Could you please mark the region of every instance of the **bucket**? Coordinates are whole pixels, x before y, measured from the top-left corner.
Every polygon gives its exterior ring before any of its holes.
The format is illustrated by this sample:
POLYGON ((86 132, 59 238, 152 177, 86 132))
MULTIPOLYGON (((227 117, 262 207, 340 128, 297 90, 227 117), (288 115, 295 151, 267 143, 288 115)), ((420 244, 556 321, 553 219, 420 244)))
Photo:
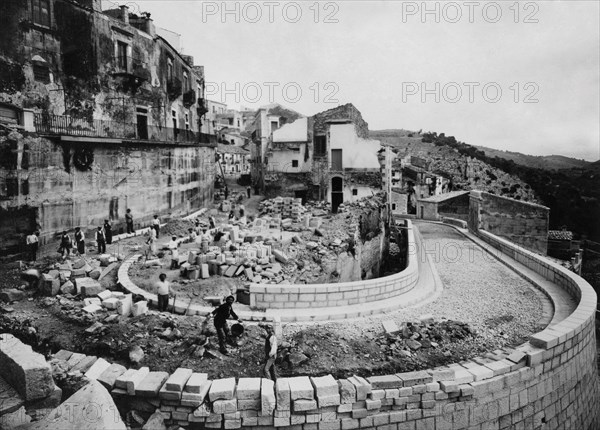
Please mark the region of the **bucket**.
POLYGON ((231 332, 232 336, 237 337, 241 336, 243 334, 244 330, 244 328, 242 324, 236 323, 237 324, 233 324, 231 328, 231 332))

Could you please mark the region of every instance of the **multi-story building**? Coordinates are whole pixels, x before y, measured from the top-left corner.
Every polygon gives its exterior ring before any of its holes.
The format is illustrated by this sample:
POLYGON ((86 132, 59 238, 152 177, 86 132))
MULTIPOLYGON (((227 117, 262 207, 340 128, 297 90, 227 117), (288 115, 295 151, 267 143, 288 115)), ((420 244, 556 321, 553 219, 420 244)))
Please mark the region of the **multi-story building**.
POLYGON ((49 242, 57 232, 75 227, 92 228, 111 218, 119 232, 127 207, 132 210, 137 225, 144 225, 155 213, 166 214, 185 213, 202 206, 213 197, 216 139, 201 132, 206 106, 204 99, 204 70, 189 56, 184 56, 157 32, 149 13, 132 14, 126 6, 102 12, 100 0, 4 0, 0 6, 0 153, 0 229, 3 234, 2 252, 14 252, 23 236, 33 229, 41 230, 41 243, 49 242))

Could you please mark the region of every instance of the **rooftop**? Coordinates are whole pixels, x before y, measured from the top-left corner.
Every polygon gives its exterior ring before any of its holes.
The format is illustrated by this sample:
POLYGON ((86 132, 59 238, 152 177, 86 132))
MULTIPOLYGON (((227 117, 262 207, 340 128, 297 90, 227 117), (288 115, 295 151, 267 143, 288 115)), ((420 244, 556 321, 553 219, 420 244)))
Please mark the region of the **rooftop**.
POLYGON ((424 202, 441 202, 467 194, 469 194, 469 191, 462 190, 460 191, 454 191, 447 193, 436 195, 421 199, 419 199, 419 201, 424 202))

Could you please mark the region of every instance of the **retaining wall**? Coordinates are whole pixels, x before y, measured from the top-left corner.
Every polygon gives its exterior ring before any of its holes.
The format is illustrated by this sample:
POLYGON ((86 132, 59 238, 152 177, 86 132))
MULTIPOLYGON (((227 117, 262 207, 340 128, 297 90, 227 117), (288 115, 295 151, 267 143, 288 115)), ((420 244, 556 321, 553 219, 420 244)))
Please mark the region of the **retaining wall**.
POLYGON ((418 280, 418 261, 415 253, 416 247, 414 234, 411 222, 407 220, 408 246, 408 264, 404 270, 396 274, 370 280, 329 284, 289 285, 278 285, 250 284, 250 305, 254 308, 280 309, 285 308, 296 309, 326 307, 346 306, 369 302, 385 300, 402 294, 414 288, 418 280))

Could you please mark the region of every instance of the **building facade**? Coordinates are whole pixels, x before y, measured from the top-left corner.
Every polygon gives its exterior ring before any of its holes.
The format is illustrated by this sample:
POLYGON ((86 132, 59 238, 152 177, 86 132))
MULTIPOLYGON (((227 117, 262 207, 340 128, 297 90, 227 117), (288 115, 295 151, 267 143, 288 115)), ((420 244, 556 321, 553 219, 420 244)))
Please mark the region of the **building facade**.
POLYGON ((80 226, 85 229, 100 225, 104 219, 112 219, 117 233, 122 228, 126 208, 131 208, 138 226, 144 225, 155 214, 180 214, 201 207, 212 198, 214 183, 214 167, 216 140, 201 131, 206 111, 203 67, 195 65, 192 57, 182 55, 164 38, 158 35, 149 14, 134 15, 125 7, 102 12, 99 0, 7 0, 2 3, 0 17, 0 151, 4 154, 0 168, 0 228, 7 238, 0 251, 6 253, 17 252, 22 237, 33 229, 41 230, 41 243, 51 242, 58 232, 80 226))

